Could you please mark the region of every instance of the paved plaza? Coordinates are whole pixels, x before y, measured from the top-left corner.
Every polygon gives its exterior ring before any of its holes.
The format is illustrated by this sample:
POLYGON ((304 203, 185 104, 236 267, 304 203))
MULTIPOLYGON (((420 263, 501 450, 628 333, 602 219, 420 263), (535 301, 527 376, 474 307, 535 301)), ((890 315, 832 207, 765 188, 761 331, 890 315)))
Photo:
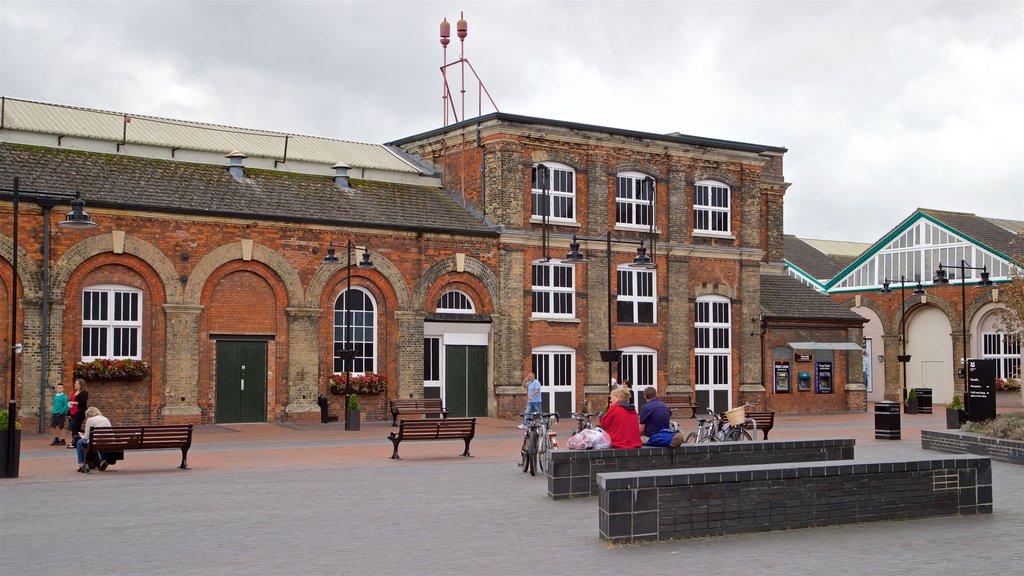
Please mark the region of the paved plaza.
MULTIPOLYGON (((189 456, 190 472, 176 469, 181 454, 176 451, 134 452, 105 472, 75 473, 74 451, 48 447, 46 436, 24 435, 20 478, 0 480, 0 573, 25 575, 82 574, 574 574, 591 575, 719 573, 754 574, 1019 574, 1024 560, 1024 468, 993 461, 994 513, 990 515, 873 523, 610 547, 598 538, 597 499, 553 501, 547 498, 545 479, 522 474, 516 466, 521 437, 512 420, 483 419, 471 447, 474 458, 461 458, 462 442, 402 443, 402 461, 391 461, 390 422, 365 423, 360 432, 347 432, 339 425, 246 424, 198 426, 189 456)), ((771 439, 855 438, 857 457, 941 458, 920 448, 920 429, 943 429, 945 415, 904 415, 902 441, 874 440, 872 413, 846 413, 826 415, 778 415, 771 439)), ((570 423, 558 426, 563 447, 570 423)))

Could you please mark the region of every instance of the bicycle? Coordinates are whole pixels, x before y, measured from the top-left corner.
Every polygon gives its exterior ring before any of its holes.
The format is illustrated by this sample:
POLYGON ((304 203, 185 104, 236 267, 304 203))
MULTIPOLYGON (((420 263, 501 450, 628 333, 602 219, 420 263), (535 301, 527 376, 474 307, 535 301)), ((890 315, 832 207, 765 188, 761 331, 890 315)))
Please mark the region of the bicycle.
POLYGON ((550 456, 549 452, 553 447, 548 429, 558 422, 558 413, 523 413, 522 416, 528 418, 527 428, 524 434, 524 439, 521 451, 521 461, 519 465, 524 473, 528 472, 533 476, 539 471, 544 473, 548 465, 550 456))
MULTIPOLYGON (((685 443, 696 443, 752 440, 753 438, 744 425, 732 425, 728 423, 725 412, 717 413, 710 409, 706 409, 711 418, 697 418, 697 431, 689 433, 685 439, 685 443)), ((741 406, 745 409, 755 407, 754 403, 747 403, 741 406)), ((751 423, 756 431, 756 423, 751 419, 745 419, 745 423, 751 423)))
POLYGON ((601 413, 574 413, 570 413, 570 417, 577 420, 577 428, 574 434, 582 431, 585 429, 592 429, 594 426, 591 421, 592 418, 601 416, 601 413))

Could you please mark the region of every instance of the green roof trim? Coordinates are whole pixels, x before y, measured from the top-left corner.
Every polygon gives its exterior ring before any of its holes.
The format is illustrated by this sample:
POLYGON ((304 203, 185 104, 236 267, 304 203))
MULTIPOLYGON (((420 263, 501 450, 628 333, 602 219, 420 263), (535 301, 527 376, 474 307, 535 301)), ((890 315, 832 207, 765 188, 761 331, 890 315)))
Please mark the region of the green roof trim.
POLYGON ((824 291, 825 287, 822 283, 817 280, 809 275, 798 266, 786 259, 783 259, 783 261, 789 269, 794 271, 803 279, 816 286, 820 288, 824 291))
MULTIPOLYGON (((838 273, 823 288, 830 293, 833 287, 844 279, 868 260, 873 257, 895 238, 917 223, 923 218, 934 224, 988 252, 1012 264, 1015 262, 1012 258, 964 233, 925 213, 918 209, 899 226, 890 232, 876 243, 856 260, 838 273)), ((853 289, 837 289, 836 292, 855 291, 863 290, 862 287, 853 289)))

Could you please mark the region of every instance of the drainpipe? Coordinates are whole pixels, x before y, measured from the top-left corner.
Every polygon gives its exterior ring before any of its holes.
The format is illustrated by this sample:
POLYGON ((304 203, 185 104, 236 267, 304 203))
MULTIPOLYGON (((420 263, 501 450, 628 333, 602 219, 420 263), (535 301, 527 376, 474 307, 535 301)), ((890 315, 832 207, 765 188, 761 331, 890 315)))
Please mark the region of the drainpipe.
POLYGON ((42 209, 44 231, 43 246, 42 289, 40 378, 39 389, 40 393, 39 404, 39 433, 44 434, 46 430, 45 416, 46 412, 46 401, 48 390, 47 381, 49 348, 50 302, 50 288, 49 284, 50 266, 50 225, 49 218, 52 208, 60 202, 50 199, 39 198, 35 199, 42 209))

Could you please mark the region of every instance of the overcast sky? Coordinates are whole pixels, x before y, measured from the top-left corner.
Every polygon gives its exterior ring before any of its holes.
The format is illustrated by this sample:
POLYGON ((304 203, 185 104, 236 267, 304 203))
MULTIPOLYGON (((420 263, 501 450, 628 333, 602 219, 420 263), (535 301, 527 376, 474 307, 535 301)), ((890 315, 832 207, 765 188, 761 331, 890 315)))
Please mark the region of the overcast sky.
MULTIPOLYGON (((386 142, 442 126, 439 24, 444 16, 453 26, 447 61, 459 58, 455 24, 462 9, 470 28, 464 51, 502 112, 659 133, 672 132, 786 147, 786 232, 804 237, 872 242, 920 206, 1024 221, 1024 0, 981 2, 678 1, 674 2, 479 2, 240 2, 65 2, 0 0, 0 92, 3 96, 123 112, 376 143, 386 142)), ((467 116, 477 115, 476 82, 467 83, 467 116)))

